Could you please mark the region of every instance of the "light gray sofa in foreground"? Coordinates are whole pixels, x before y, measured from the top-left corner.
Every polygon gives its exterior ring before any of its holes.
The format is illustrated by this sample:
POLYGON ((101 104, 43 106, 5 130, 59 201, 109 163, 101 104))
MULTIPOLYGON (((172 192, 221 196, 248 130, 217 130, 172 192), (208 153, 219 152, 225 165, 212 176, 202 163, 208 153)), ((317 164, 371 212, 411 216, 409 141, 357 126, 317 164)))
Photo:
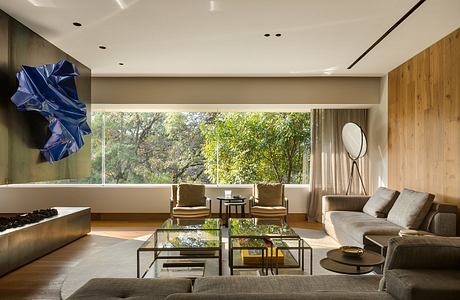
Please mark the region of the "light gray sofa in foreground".
POLYGON ((270 276, 254 277, 234 276, 197 278, 192 288, 192 281, 185 279, 115 279, 105 278, 93 279, 74 293, 68 300, 111 300, 120 299, 143 300, 191 300, 195 299, 208 300, 214 299, 241 300, 276 300, 287 299, 302 300, 306 299, 379 300, 407 300, 460 299, 460 238, 430 237, 397 237, 390 240, 387 258, 384 269, 384 276, 376 275, 349 276, 345 275, 289 276, 270 276))
POLYGON ((322 200, 322 212, 323 224, 325 231, 342 245, 349 245, 365 247, 370 243, 363 237, 367 235, 397 235, 401 229, 412 229, 428 231, 441 236, 456 236, 456 219, 457 207, 453 205, 433 203, 434 195, 405 189, 401 194, 396 191, 384 188, 379 188, 372 197, 359 195, 348 196, 342 195, 324 196, 322 200))

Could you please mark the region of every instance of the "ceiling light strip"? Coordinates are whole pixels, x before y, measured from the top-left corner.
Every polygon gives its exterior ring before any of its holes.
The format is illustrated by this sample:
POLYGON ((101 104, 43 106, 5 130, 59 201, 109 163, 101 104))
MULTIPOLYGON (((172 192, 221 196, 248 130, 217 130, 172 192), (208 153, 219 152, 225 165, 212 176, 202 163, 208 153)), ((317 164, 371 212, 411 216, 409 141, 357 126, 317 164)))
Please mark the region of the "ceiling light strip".
POLYGON ((352 68, 365 56, 377 45, 407 18, 417 9, 427 0, 421 0, 417 3, 402 17, 390 28, 375 42, 363 53, 346 69, 350 69, 352 68))

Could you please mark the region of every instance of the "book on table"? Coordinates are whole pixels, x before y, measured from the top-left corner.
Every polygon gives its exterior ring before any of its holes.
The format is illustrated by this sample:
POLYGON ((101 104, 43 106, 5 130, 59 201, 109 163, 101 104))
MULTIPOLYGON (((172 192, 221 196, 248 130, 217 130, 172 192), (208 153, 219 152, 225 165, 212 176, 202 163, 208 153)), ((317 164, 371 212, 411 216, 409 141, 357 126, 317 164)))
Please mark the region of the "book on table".
MULTIPOLYGON (((243 264, 248 265, 260 265, 262 262, 262 249, 242 249, 241 253, 243 264)), ((265 259, 268 260, 268 264, 276 264, 277 260, 279 265, 284 265, 284 256, 282 251, 278 250, 278 257, 276 254, 277 249, 273 247, 270 241, 266 241, 266 246, 267 250, 265 259)))

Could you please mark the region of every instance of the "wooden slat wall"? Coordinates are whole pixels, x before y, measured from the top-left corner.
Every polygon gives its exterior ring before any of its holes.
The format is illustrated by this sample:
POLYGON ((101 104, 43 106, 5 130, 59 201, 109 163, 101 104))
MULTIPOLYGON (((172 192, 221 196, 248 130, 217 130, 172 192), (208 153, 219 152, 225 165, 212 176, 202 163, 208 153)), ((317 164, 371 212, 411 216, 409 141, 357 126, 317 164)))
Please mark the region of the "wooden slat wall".
MULTIPOLYGON (((435 202, 452 203, 460 207, 460 28, 389 73, 388 82, 389 118, 388 155, 389 186, 396 189, 409 188, 417 190, 430 192, 436 195, 435 202)), ((456 232, 460 232, 460 217, 456 232)))

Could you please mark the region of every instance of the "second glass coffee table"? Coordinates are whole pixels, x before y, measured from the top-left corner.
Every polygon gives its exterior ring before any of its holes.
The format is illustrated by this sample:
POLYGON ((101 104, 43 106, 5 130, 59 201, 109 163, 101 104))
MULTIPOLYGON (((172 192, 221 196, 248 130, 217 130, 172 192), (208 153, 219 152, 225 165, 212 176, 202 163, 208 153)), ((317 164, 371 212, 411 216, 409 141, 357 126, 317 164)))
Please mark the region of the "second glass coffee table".
POLYGON ((268 275, 269 268, 272 274, 279 274, 279 269, 288 268, 293 268, 300 269, 303 275, 305 264, 305 250, 310 250, 310 274, 312 274, 312 249, 304 239, 303 239, 281 219, 238 218, 229 220, 229 262, 230 274, 233 275, 234 269, 256 269, 260 270, 262 274, 268 275))
POLYGON ((137 278, 144 278, 147 273, 151 272, 153 277, 161 277, 160 274, 166 265, 170 269, 183 267, 192 270, 203 268, 203 275, 205 266, 204 259, 218 259, 218 273, 222 276, 222 244, 221 219, 168 219, 137 249, 137 278), (141 274, 141 252, 153 252, 153 259, 145 271, 141 274))

